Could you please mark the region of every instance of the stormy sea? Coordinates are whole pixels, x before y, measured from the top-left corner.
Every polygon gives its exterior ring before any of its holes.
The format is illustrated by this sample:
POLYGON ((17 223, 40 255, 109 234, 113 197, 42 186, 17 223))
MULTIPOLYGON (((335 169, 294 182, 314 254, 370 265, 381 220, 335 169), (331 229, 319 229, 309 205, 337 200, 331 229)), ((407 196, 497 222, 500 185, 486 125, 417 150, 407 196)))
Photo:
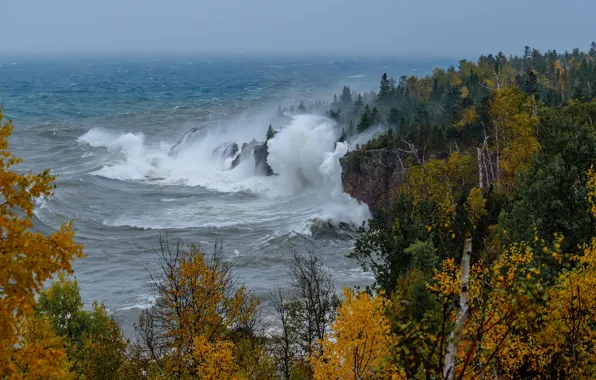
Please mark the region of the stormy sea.
POLYGON ((12 119, 16 127, 10 141, 10 150, 25 159, 19 169, 38 171, 48 168, 57 175, 55 197, 37 200, 35 227, 46 234, 73 219, 78 243, 84 244, 86 257, 76 261, 74 270, 87 308, 95 300, 106 305, 120 320, 129 335, 140 309, 150 307, 152 299, 148 273, 157 269, 155 252, 160 234, 173 241, 197 242, 208 252, 216 241, 222 241, 225 254, 235 262, 237 278, 266 303, 269 290, 285 281, 289 250, 314 251, 331 272, 338 287, 371 284, 372 274, 363 272, 356 261, 346 258, 354 243, 358 227, 370 216, 368 207, 342 192, 340 158, 354 145, 371 137, 359 136, 345 143, 336 143, 342 130, 322 112, 303 110, 316 104, 321 108, 346 84, 356 91, 374 91, 383 72, 395 77, 424 74, 443 63, 432 60, 261 58, 237 56, 215 57, 141 57, 129 58, 53 58, 0 57, 0 102, 8 119, 12 119), (255 147, 262 147, 269 124, 278 133, 267 142, 267 162, 274 176, 255 163, 255 147))

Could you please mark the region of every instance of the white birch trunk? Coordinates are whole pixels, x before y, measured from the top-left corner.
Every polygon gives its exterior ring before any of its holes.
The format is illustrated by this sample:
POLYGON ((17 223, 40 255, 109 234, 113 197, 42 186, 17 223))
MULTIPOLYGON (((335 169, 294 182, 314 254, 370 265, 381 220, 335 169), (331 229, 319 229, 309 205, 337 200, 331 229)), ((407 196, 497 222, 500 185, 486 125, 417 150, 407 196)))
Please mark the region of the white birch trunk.
POLYGON ((454 375, 458 349, 464 327, 467 320, 469 288, 469 278, 472 244, 472 237, 467 237, 464 242, 464 247, 461 265, 460 296, 460 306, 457 318, 453 329, 448 340, 448 345, 445 357, 445 365, 443 371, 443 378, 449 380, 453 379, 454 375))
POLYGON ((478 162, 479 178, 479 188, 483 190, 484 188, 484 181, 483 154, 483 150, 481 150, 478 146, 477 148, 477 158, 478 162))

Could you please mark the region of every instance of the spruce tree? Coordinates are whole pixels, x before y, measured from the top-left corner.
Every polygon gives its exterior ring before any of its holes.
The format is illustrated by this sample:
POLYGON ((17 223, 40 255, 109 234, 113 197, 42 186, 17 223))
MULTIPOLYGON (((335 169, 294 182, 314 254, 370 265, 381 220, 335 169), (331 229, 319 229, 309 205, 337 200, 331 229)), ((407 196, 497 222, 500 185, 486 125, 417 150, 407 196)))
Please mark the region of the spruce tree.
POLYGON ((378 99, 380 103, 386 103, 389 99, 391 95, 391 83, 386 73, 384 73, 381 78, 379 91, 378 95, 378 99))
POLYGON ((378 110, 377 107, 373 107, 370 118, 370 125, 376 125, 380 123, 381 123, 381 118, 378 110))
POLYGON ((364 131, 370 127, 371 123, 370 110, 368 105, 366 105, 365 108, 364 112, 357 126, 357 131, 360 133, 364 131))
POLYGON ((399 110, 396 108, 391 108, 388 115, 387 120, 389 124, 393 126, 397 126, 399 124, 400 118, 401 117, 400 114, 399 110))
POLYGON ((358 94, 357 100, 356 100, 354 104, 355 110, 357 113, 364 105, 363 99, 361 94, 358 94))
POLYGON ((275 136, 276 132, 272 129, 272 125, 270 124, 267 131, 266 136, 266 140, 269 140, 275 136))
POLYGON ((352 105, 352 97, 351 90, 348 86, 344 86, 342 91, 342 95, 340 97, 340 101, 344 107, 351 107, 352 105))

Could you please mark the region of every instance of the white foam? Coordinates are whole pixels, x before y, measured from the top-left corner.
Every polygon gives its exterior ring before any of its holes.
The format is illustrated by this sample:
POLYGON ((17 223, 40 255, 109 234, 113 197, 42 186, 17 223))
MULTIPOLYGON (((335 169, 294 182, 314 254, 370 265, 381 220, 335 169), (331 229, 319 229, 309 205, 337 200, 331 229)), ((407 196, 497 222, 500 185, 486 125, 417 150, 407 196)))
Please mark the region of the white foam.
MULTIPOLYGON (((258 206, 252 203, 242 204, 232 220, 224 215, 213 215, 209 223, 201 224, 197 223, 196 213, 175 208, 131 217, 120 216, 115 220, 104 222, 111 226, 131 226, 141 228, 182 228, 191 227, 214 228, 241 226, 257 217, 260 222, 268 222, 277 215, 266 215, 270 205, 276 205, 289 215, 286 231, 308 234, 313 221, 322 220, 336 225, 343 222, 359 225, 370 216, 367 206, 358 202, 342 191, 340 159, 348 150, 347 144, 341 143, 336 144, 339 132, 333 120, 321 116, 298 115, 274 137, 268 141, 269 163, 276 175, 268 177, 258 174, 253 160, 249 158, 232 170, 227 170, 232 159, 212 156, 213 148, 225 143, 250 141, 255 134, 251 130, 263 132, 261 127, 242 126, 228 129, 216 128, 210 129, 198 138, 189 140, 174 156, 167 155, 172 145, 165 142, 148 143, 143 133, 126 133, 118 135, 101 129, 92 129, 77 140, 94 148, 105 148, 109 154, 103 167, 91 174, 117 180, 138 181, 148 181, 161 185, 199 186, 220 192, 249 192, 259 195, 261 200, 258 206), (247 209, 261 206, 257 211, 247 209)), ((201 206, 197 205, 195 210, 201 210, 201 206)), ((194 210, 186 204, 187 210, 194 210)))
MULTIPOLYGON (((275 189, 293 193, 298 192, 308 187, 316 189, 318 194, 318 200, 322 206, 322 212, 311 217, 315 219, 320 219, 336 224, 343 222, 359 225, 371 216, 367 206, 358 202, 343 191, 341 180, 341 167, 338 159, 348 151, 348 145, 344 143, 336 143, 338 136, 338 132, 332 120, 323 117, 308 115, 294 116, 291 124, 269 141, 269 163, 274 171, 279 174, 279 186, 275 189)), ((310 226, 301 225, 302 230, 310 226)))
POLYGON ((132 305, 123 307, 116 310, 117 312, 119 311, 123 311, 137 309, 146 310, 151 308, 155 304, 156 298, 153 296, 145 294, 141 294, 136 298, 141 302, 138 302, 132 305))

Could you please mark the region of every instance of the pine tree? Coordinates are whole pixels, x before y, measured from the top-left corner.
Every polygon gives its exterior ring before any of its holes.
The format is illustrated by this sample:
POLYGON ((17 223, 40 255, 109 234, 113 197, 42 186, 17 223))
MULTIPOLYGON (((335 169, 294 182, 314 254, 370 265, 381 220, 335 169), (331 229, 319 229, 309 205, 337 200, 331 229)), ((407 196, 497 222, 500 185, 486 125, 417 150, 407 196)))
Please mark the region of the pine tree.
POLYGON ((376 125, 381 123, 381 118, 378 110, 377 107, 373 107, 370 118, 370 125, 376 125))
POLYGON ((592 41, 591 46, 589 52, 589 53, 592 57, 596 57, 596 41, 592 41))
POLYGON ((357 131, 360 133, 364 131, 370 127, 371 123, 370 110, 368 105, 366 105, 365 108, 364 112, 357 126, 357 131))
POLYGON ((385 72, 382 76, 380 83, 380 87, 378 95, 378 99, 380 103, 386 103, 389 99, 391 95, 391 83, 386 73, 385 72))
POLYGON ((391 108, 388 115, 387 120, 389 124, 393 126, 397 126, 399 124, 400 118, 401 117, 400 114, 399 110, 396 108, 391 108))
POLYGON ((336 110, 332 108, 327 112, 327 116, 332 119, 339 122, 341 116, 339 108, 336 110))
POLYGON ((352 105, 352 96, 350 88, 348 86, 344 86, 342 91, 342 95, 340 97, 340 101, 344 107, 351 107, 352 105))
POLYGON ((266 140, 269 140, 275 136, 277 132, 273 130, 272 125, 270 124, 267 131, 266 136, 266 140))
POLYGON ((355 110, 357 113, 364 105, 363 99, 361 94, 358 94, 357 100, 356 100, 354 104, 355 110))

